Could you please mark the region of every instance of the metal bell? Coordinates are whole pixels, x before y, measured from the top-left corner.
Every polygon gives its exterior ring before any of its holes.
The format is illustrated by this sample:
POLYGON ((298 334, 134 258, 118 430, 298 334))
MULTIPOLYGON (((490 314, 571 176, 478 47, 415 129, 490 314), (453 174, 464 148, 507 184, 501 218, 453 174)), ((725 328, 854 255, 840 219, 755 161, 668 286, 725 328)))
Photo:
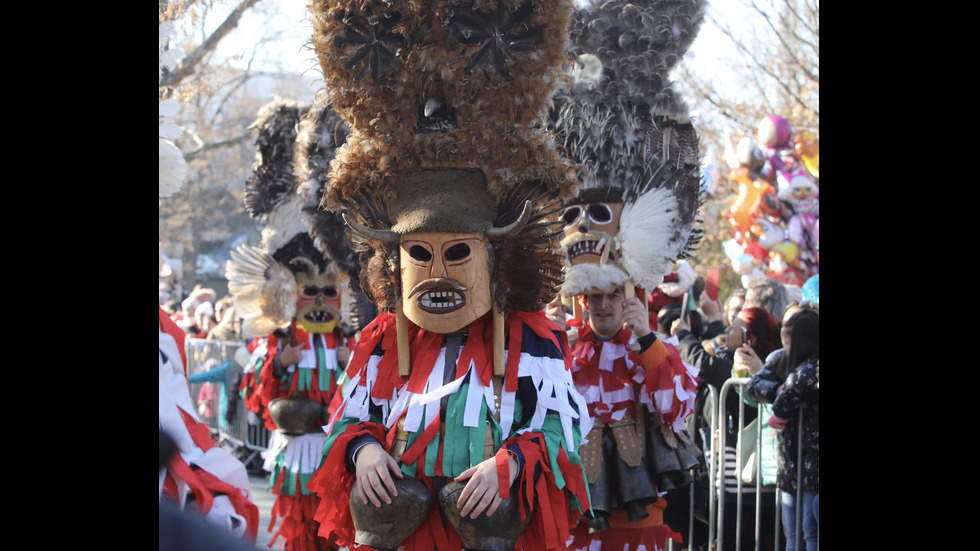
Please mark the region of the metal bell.
MULTIPOLYGON (((646 467, 642 462, 635 466, 630 466, 622 459, 617 441, 610 430, 602 430, 603 452, 602 468, 595 482, 589 485, 591 506, 596 517, 606 517, 611 515, 617 503, 626 510, 630 523, 644 519, 650 514, 645 510, 647 506, 657 501, 658 495, 646 467)), ((599 531, 600 522, 595 522, 594 527, 590 523, 590 531, 599 531)))
POLYGON ((652 423, 648 428, 646 436, 646 448, 649 471, 656 479, 658 491, 670 491, 678 487, 675 481, 681 477, 682 465, 678 458, 676 450, 669 446, 660 430, 659 423, 651 427, 652 423))
POLYGON ((267 406, 270 416, 277 426, 284 434, 294 436, 305 434, 314 428, 323 411, 323 406, 319 403, 309 399, 297 397, 283 397, 274 399, 267 406))
MULTIPOLYGON (((598 518, 605 518, 612 514, 615 502, 614 495, 614 485, 612 469, 608 465, 606 461, 594 482, 588 484, 590 504, 593 514, 598 518)), ((597 532, 600 524, 596 523, 597 532)))
POLYGON ((531 511, 527 510, 527 515, 523 521, 520 520, 519 497, 515 491, 511 491, 511 496, 503 500, 491 517, 482 512, 477 518, 463 517, 457 505, 459 496, 465 486, 465 481, 453 481, 446 482, 444 487, 438 492, 439 504, 444 515, 460 536, 465 550, 472 551, 513 551, 521 534, 531 519, 531 511))
POLYGON ((686 430, 676 433, 678 443, 678 447, 677 451, 678 459, 684 471, 689 471, 694 469, 700 465, 703 454, 702 450, 696 445, 688 434, 686 430))
POLYGON ((355 529, 354 541, 358 544, 367 545, 379 551, 393 551, 424 522, 432 507, 434 500, 432 494, 422 481, 406 476, 402 478, 392 478, 398 493, 389 505, 382 502, 381 507, 375 507, 370 501, 366 504, 361 502, 361 495, 356 484, 352 486, 349 502, 350 509, 355 529))
POLYGON ((588 530, 589 534, 592 534, 607 530, 611 528, 606 516, 599 516, 591 518, 588 522, 588 530))

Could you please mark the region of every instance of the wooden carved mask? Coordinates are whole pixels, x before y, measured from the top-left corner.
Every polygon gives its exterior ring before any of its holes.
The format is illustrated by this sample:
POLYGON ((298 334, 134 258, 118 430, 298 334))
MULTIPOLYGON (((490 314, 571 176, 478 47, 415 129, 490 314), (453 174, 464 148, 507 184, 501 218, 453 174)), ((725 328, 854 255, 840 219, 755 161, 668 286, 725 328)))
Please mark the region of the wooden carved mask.
POLYGON ((481 233, 472 233, 413 232, 404 235, 400 241, 402 303, 405 316, 413 322, 428 331, 440 333, 455 333, 489 312, 492 306, 490 287, 489 254, 489 240, 481 233))

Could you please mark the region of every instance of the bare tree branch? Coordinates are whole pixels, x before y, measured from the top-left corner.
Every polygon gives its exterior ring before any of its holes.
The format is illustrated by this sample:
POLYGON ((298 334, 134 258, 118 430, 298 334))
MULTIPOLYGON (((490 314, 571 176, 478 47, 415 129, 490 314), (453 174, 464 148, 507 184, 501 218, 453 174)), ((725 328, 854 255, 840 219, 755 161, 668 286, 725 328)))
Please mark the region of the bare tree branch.
POLYGON ((773 32, 782 47, 782 52, 790 58, 796 69, 806 74, 806 77, 811 80, 816 80, 816 75, 809 71, 807 64, 798 57, 795 51, 802 40, 798 32, 792 32, 793 44, 788 40, 787 36, 791 31, 795 31, 796 25, 789 22, 785 17, 781 17, 782 28, 777 27, 769 14, 753 3, 753 7, 761 18, 773 32))
POLYGON ((203 143, 197 148, 191 151, 184 153, 185 160, 190 161, 200 158, 210 151, 221 148, 240 144, 252 139, 252 135, 247 132, 228 139, 207 143, 203 143))
POLYGON ((198 73, 198 67, 207 55, 214 51, 220 41, 237 26, 243 14, 261 0, 244 0, 232 11, 221 25, 198 47, 184 58, 177 70, 166 75, 160 87, 175 87, 181 83, 190 76, 198 73))

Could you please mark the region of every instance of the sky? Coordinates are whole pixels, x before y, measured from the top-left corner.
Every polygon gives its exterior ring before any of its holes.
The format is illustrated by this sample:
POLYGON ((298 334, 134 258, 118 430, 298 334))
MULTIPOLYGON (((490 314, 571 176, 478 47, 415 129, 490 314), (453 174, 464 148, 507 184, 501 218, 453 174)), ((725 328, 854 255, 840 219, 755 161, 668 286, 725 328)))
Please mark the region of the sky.
MULTIPOLYGON (((313 51, 304 45, 312 33, 311 23, 305 19, 307 0, 266 0, 259 3, 242 18, 237 29, 220 44, 217 54, 222 57, 236 57, 253 50, 257 37, 282 31, 282 38, 263 47, 257 62, 253 67, 275 71, 281 67, 292 72, 317 76, 319 72, 313 51), (270 19, 264 12, 274 10, 277 4, 279 13, 270 19)), ((688 53, 684 62, 690 66, 691 70, 699 74, 716 74, 721 78, 735 78, 727 75, 719 61, 725 53, 733 51, 728 41, 706 17, 698 36, 688 53)), ((709 13, 727 14, 723 20, 737 20, 738 0, 710 0, 708 7, 709 13)), ((215 14, 210 23, 215 27, 223 19, 215 14)))

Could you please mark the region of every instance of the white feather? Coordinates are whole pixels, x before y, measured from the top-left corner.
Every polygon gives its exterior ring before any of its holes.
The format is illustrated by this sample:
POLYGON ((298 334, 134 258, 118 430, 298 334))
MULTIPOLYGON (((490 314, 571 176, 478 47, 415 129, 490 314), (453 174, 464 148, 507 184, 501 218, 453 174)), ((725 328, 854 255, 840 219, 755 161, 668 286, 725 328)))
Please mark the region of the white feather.
POLYGON ((177 34, 175 26, 172 22, 167 21, 159 23, 159 79, 162 81, 164 69, 172 71, 183 58, 184 54, 182 50, 178 48, 172 48, 164 49, 177 34))
MULTIPOLYGON (((171 120, 177 113, 180 105, 172 99, 165 99, 159 103, 159 197, 163 198, 172 196, 179 191, 183 184, 186 174, 186 163, 181 152, 171 140, 175 140, 182 135, 182 129, 171 120)), ((174 48, 164 49, 172 38, 177 35, 173 22, 160 22, 159 27, 159 77, 162 81, 164 69, 173 70, 183 57, 182 50, 174 48)))
POLYGON ((267 226, 262 231, 262 246, 268 251, 275 251, 286 245, 297 233, 306 233, 310 230, 306 220, 301 214, 301 209, 305 202, 303 197, 297 194, 290 194, 284 201, 269 213, 267 226))
POLYGON ((182 129, 171 120, 176 114, 179 109, 179 104, 170 98, 159 103, 159 197, 163 198, 172 196, 179 191, 183 184, 186 174, 186 163, 181 152, 172 141, 180 137, 183 133, 182 129))
POLYGON ((159 154, 159 197, 163 198, 172 196, 180 190, 183 184, 186 173, 186 163, 180 150, 171 142, 160 137, 159 154))
POLYGON ((260 248, 243 245, 231 252, 231 260, 226 263, 226 277, 229 281, 228 289, 234 298, 236 311, 243 317, 243 333, 250 337, 267 335, 277 329, 288 325, 295 314, 298 293, 296 280, 291 271, 260 248))
POLYGON ((620 262, 635 284, 645 289, 652 290, 662 282, 663 276, 673 269, 675 259, 682 251, 687 241, 690 229, 679 231, 676 216, 679 207, 671 189, 661 187, 642 195, 633 203, 625 203, 620 220, 620 227, 615 239, 617 247, 622 255, 620 262))
POLYGON ((659 285, 659 289, 667 295, 673 297, 679 297, 691 288, 697 277, 695 270, 687 261, 681 261, 677 263, 673 272, 677 274, 678 278, 676 282, 665 282, 659 285))
POLYGON ((615 265, 592 263, 583 263, 566 268, 566 276, 561 288, 561 296, 575 296, 588 293, 593 289, 611 289, 625 284, 631 278, 621 269, 615 265))

